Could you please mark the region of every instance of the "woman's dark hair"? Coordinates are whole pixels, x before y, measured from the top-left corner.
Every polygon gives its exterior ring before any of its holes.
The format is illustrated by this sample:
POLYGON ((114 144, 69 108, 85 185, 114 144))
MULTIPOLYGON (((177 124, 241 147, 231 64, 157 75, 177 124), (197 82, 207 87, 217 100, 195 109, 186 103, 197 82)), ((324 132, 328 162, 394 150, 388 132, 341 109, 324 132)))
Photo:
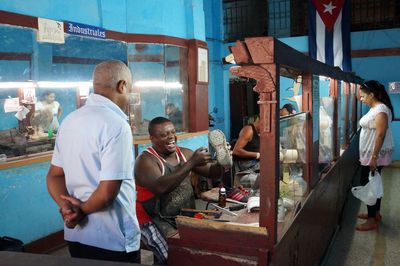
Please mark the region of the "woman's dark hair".
POLYGON ((294 114, 296 113, 296 109, 295 108, 292 104, 288 103, 284 105, 281 109, 285 108, 289 113, 290 114, 294 114))
POLYGON ((390 99, 388 94, 385 89, 385 88, 382 84, 375 80, 369 80, 362 84, 360 89, 363 91, 367 93, 373 93, 374 97, 379 101, 386 105, 391 111, 392 115, 392 121, 394 117, 394 110, 390 99))
POLYGON ((55 92, 51 90, 44 90, 41 95, 41 99, 44 100, 45 100, 47 96, 51 94, 55 94, 55 92))

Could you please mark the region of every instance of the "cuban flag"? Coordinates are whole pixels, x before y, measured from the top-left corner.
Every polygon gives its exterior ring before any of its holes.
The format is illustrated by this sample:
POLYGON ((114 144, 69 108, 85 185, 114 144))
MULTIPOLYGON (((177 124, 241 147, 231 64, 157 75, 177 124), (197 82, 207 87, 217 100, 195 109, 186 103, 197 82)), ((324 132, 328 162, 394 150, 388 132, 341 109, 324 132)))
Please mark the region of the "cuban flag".
POLYGON ((311 57, 329 65, 339 67, 344 71, 351 72, 351 52, 350 37, 351 17, 350 8, 351 0, 310 0, 309 5, 309 51, 311 57))

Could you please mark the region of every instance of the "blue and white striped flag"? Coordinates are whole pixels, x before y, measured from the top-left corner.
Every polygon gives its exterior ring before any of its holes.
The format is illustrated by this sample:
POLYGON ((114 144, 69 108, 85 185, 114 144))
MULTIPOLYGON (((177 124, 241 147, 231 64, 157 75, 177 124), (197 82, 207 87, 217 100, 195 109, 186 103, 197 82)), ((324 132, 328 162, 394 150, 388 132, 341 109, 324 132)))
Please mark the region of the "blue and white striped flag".
POLYGON ((344 71, 351 72, 351 47, 350 42, 351 14, 350 10, 351 6, 351 0, 309 0, 309 52, 311 57, 332 66, 338 66, 344 71))

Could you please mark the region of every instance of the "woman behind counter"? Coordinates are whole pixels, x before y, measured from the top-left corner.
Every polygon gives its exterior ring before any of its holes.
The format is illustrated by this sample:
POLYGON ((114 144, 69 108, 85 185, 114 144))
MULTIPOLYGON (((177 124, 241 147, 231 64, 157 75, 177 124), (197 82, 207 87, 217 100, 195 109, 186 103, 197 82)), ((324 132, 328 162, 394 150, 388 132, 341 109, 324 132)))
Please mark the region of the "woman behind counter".
POLYGON ((239 137, 234 147, 233 151, 233 155, 240 171, 249 170, 253 172, 259 172, 259 162, 260 152, 259 154, 260 142, 259 132, 260 130, 260 122, 259 117, 257 114, 254 118, 254 122, 250 124, 243 127, 239 135, 239 137))
POLYGON ((61 116, 62 110, 60 104, 55 99, 55 93, 51 91, 45 91, 42 96, 42 100, 37 102, 35 106, 35 117, 39 117, 40 123, 39 127, 45 132, 46 132, 50 129, 56 132, 59 126, 59 119, 61 116))
MULTIPOLYGON (((362 186, 368 183, 369 172, 376 170, 380 173, 383 167, 389 165, 392 160, 392 156, 394 145, 390 124, 394 115, 393 107, 389 97, 383 85, 373 79, 364 83, 360 89, 360 101, 371 108, 360 120, 361 131, 359 147, 360 151, 361 174, 361 178, 360 182, 362 186)), ((382 218, 380 214, 381 199, 377 199, 376 205, 367 205, 368 213, 362 213, 357 216, 361 219, 366 219, 366 222, 356 226, 356 230, 365 231, 377 229, 382 218)))
MULTIPOLYGON (((244 126, 239 134, 239 137, 234 147, 233 152, 234 157, 240 171, 244 171, 248 170, 252 172, 259 172, 259 161, 260 155, 259 151, 260 147, 260 122, 259 115, 255 115, 253 118, 254 122, 244 126)), ((280 115, 281 117, 297 113, 295 108, 293 105, 288 103, 283 106, 280 110, 280 115)))

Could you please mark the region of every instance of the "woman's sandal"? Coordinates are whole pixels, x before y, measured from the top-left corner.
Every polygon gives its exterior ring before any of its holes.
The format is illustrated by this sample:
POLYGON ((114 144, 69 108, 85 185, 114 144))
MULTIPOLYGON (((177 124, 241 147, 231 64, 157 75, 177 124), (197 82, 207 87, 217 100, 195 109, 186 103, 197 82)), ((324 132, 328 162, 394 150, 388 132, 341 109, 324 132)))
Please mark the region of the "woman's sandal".
POLYGON ((366 223, 362 223, 364 224, 359 224, 356 226, 356 230, 359 231, 369 231, 374 230, 379 228, 379 224, 377 223, 368 224, 366 223))
MULTIPOLYGON (((361 219, 365 219, 364 220, 368 219, 368 214, 366 213, 359 213, 357 217, 361 219)), ((377 214, 375 218, 375 221, 380 222, 382 221, 382 216, 379 214, 377 214)))

